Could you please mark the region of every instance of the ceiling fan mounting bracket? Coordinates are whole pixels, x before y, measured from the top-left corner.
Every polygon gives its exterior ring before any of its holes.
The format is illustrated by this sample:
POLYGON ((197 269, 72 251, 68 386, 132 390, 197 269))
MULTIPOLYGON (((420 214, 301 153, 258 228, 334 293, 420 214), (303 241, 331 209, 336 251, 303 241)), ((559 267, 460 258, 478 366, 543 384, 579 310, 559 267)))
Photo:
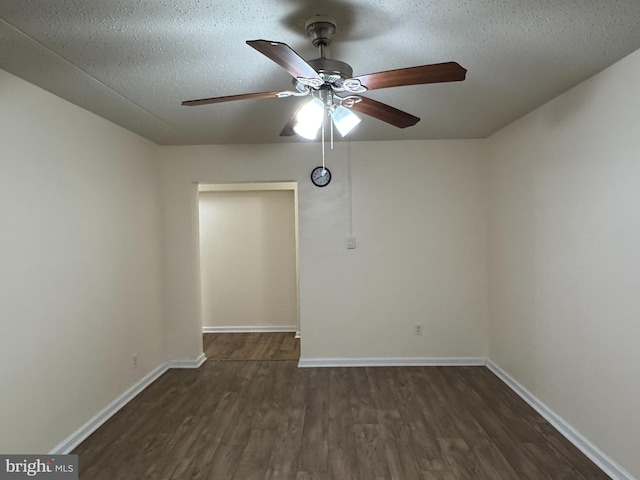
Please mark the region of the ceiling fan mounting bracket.
POLYGON ((331 41, 337 30, 336 21, 331 17, 324 15, 314 15, 305 22, 305 31, 312 42, 314 46, 322 48, 323 47, 328 47, 331 43, 331 41))

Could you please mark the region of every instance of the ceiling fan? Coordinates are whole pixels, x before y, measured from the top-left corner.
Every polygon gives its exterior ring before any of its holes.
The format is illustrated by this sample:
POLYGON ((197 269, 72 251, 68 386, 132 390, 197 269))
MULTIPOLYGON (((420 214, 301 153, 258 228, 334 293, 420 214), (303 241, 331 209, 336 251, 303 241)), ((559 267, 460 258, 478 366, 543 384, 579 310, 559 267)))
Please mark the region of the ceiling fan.
POLYGON ((315 47, 319 48, 319 58, 306 61, 285 43, 265 40, 252 40, 245 42, 280 66, 293 76, 294 90, 249 93, 184 101, 182 105, 193 106, 249 99, 296 97, 310 96, 311 100, 296 111, 282 130, 279 136, 291 136, 297 134, 310 139, 315 138, 321 126, 324 133, 324 118, 327 113, 343 137, 361 121, 352 110, 373 117, 399 128, 414 126, 420 118, 362 95, 365 91, 392 87, 458 81, 464 80, 467 71, 456 62, 451 62, 418 66, 354 76, 350 64, 330 58, 329 47, 337 29, 335 19, 322 15, 316 15, 305 22, 305 31, 315 47))

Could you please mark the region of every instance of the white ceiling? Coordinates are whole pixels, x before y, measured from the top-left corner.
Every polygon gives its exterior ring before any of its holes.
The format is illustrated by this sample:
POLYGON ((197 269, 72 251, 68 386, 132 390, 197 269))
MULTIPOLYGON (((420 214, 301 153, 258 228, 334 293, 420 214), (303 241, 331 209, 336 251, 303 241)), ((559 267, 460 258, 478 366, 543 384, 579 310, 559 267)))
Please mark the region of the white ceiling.
POLYGON ((303 32, 305 20, 317 13, 336 18, 339 30, 330 49, 333 57, 350 63, 356 75, 417 65, 456 61, 469 71, 465 82, 392 88, 368 92, 368 96, 420 117, 419 124, 401 130, 368 116, 351 136, 352 140, 378 140, 483 138, 640 47, 640 0, 332 0, 210 1, 198 0, 0 0, 0 68, 161 144, 266 143, 300 141, 278 135, 301 99, 260 99, 194 107, 180 106, 182 100, 254 92, 291 89, 291 76, 245 43, 246 39, 264 39, 285 42, 307 60, 319 55, 303 32))

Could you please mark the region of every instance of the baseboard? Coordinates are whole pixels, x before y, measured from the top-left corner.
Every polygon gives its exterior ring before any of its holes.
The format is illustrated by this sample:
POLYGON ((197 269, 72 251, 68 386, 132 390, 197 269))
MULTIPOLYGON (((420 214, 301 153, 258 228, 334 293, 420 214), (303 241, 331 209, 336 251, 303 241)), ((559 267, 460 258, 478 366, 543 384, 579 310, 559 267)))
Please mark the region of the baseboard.
POLYGON ((168 363, 163 363, 140 380, 100 411, 74 432, 52 449, 48 454, 67 454, 70 452, 128 403, 147 387, 168 370, 168 363))
POLYGON ((200 356, 195 359, 185 359, 171 360, 167 361, 168 368, 189 369, 195 369, 200 367, 207 359, 204 353, 201 353, 200 356))
POLYGON ((197 368, 206 361, 206 357, 203 352, 197 359, 191 360, 173 360, 167 361, 146 375, 114 400, 86 422, 83 425, 48 452, 50 454, 68 454, 140 393, 169 369, 174 368, 197 368))
POLYGON ((254 333, 277 332, 297 332, 297 326, 231 326, 227 327, 217 326, 203 326, 202 331, 205 333, 254 333))
POLYGON ((386 367, 409 366, 484 366, 486 363, 486 357, 418 357, 378 358, 366 357, 364 358, 302 358, 299 360, 298 367, 303 368, 328 367, 386 367))
POLYGON ((608 475, 614 480, 636 480, 635 477, 618 464, 550 408, 494 362, 490 360, 487 360, 486 366, 508 386, 582 452, 608 475))

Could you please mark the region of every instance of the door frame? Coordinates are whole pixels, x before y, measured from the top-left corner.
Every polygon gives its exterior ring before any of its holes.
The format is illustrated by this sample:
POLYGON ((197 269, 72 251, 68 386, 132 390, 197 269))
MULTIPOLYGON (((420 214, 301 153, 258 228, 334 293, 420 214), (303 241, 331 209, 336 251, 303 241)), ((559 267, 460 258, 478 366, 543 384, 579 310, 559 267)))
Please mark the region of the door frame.
MULTIPOLYGON (((289 182, 267 182, 245 183, 223 183, 225 184, 197 182, 197 196, 202 192, 248 192, 271 191, 293 191, 294 215, 295 273, 296 297, 296 324, 297 326, 296 337, 301 339, 300 308, 299 267, 299 225, 298 202, 298 182, 291 181, 289 182)), ((198 242, 200 236, 199 215, 196 215, 197 236, 198 242)), ((198 291, 201 299, 201 284, 200 275, 197 276, 198 286, 198 291)), ((200 269, 199 247, 197 264, 200 269)), ((199 211, 199 200, 197 202, 199 211)), ((202 322, 202 313, 200 316, 202 322)))

